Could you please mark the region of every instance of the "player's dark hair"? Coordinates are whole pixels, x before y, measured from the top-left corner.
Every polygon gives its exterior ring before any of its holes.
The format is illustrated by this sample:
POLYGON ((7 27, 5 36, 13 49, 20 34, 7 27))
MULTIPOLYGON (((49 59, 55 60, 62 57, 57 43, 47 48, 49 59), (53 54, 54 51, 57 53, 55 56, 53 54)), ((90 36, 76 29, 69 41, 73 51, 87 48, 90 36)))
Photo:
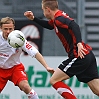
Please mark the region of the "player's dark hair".
POLYGON ((2 24, 8 24, 12 22, 15 26, 15 22, 13 18, 7 17, 5 17, 1 19, 0 22, 0 26, 2 26, 2 24))
POLYGON ((58 9, 58 1, 56 0, 42 0, 42 3, 44 8, 48 7, 52 10, 54 10, 58 9))

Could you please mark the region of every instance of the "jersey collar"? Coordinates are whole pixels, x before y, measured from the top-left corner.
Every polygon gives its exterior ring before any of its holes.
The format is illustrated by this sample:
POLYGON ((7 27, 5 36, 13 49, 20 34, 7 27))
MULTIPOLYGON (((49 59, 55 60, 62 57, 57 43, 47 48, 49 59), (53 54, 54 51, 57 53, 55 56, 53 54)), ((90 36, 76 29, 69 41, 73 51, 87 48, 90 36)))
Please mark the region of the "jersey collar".
POLYGON ((62 15, 63 11, 59 10, 55 13, 54 17, 58 17, 62 15))

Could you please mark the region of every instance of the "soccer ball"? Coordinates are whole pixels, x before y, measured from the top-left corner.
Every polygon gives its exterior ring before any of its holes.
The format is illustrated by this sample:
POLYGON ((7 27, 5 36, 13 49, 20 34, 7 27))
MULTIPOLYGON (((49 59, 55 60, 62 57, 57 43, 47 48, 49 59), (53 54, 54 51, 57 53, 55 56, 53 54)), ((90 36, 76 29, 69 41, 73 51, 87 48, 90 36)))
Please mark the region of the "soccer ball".
POLYGON ((22 32, 18 30, 15 30, 13 31, 9 34, 7 39, 9 44, 11 45, 9 46, 12 46, 14 48, 18 48, 23 46, 25 41, 25 37, 23 33, 22 32))

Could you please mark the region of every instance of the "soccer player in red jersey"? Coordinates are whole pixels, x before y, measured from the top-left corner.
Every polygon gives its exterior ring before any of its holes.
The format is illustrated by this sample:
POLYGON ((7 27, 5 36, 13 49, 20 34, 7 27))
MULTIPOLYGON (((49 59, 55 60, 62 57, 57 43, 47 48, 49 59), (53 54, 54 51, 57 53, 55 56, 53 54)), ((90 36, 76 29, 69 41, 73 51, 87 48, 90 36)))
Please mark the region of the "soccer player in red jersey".
POLYGON ((76 98, 69 86, 64 83, 63 80, 66 80, 74 76, 75 75, 80 82, 82 82, 87 83, 90 88, 93 92, 95 94, 99 96, 99 79, 98 72, 97 68, 96 59, 92 51, 92 49, 89 45, 84 43, 82 40, 80 29, 78 24, 63 11, 59 10, 58 5, 58 1, 56 0, 42 0, 42 8, 44 15, 48 20, 45 20, 39 19, 34 16, 32 11, 27 11, 23 14, 29 19, 32 20, 40 25, 45 28, 50 29, 54 29, 56 33, 56 34, 59 38, 62 43, 63 46, 68 54, 68 59, 66 59, 61 63, 60 64, 53 74, 50 80, 50 82, 52 85, 57 91, 60 95, 66 99, 76 99, 76 98))

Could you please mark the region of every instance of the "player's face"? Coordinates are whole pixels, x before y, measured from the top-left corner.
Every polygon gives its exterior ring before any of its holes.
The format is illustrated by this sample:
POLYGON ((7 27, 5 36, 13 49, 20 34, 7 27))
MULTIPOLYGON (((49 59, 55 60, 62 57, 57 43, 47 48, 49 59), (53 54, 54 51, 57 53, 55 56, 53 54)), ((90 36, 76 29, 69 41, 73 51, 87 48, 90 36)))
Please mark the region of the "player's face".
POLYGON ((6 40, 10 32, 12 32, 14 29, 14 24, 12 22, 8 24, 2 24, 1 29, 1 30, 3 33, 4 40, 5 38, 6 40))
POLYGON ((51 19, 51 15, 50 10, 48 7, 44 8, 42 4, 42 8, 44 16, 48 19, 51 19))

